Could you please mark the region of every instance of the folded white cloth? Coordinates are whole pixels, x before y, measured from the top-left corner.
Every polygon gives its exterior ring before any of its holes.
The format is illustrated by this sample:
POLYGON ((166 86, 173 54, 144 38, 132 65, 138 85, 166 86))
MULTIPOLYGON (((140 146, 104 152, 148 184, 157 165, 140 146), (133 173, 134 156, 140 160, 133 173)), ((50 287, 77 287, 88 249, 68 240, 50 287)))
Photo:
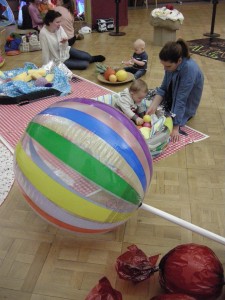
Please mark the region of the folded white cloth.
POLYGON ((158 8, 154 9, 151 13, 152 17, 157 18, 159 18, 163 20, 180 21, 181 25, 183 23, 184 19, 184 17, 182 13, 175 9, 171 10, 166 8, 167 7, 161 7, 163 8, 158 8))

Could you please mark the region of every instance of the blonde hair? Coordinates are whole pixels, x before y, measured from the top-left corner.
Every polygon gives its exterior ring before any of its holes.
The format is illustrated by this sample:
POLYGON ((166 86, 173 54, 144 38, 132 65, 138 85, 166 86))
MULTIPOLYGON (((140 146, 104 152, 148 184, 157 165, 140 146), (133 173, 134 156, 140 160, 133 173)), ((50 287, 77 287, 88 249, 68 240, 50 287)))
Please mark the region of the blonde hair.
POLYGON ((134 43, 134 47, 137 48, 138 47, 144 49, 145 47, 145 42, 141 39, 137 39, 134 43))
POLYGON ((137 79, 133 81, 129 88, 129 92, 137 92, 142 91, 147 93, 148 91, 148 87, 146 82, 141 79, 137 79))

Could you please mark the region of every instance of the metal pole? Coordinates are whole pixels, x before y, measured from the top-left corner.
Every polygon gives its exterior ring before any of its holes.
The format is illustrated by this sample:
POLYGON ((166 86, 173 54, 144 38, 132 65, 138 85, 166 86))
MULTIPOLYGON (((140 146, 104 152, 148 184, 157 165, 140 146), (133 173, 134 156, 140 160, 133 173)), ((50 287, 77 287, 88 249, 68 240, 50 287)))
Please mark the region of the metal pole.
POLYGON ((122 36, 126 34, 127 33, 121 32, 119 32, 119 6, 120 0, 115 0, 116 6, 116 31, 114 32, 110 32, 109 35, 112 36, 122 36))
POLYGON ((213 0, 213 10, 212 14, 211 27, 211 31, 212 32, 203 34, 204 36, 213 37, 211 38, 215 37, 219 37, 220 35, 221 34, 214 33, 214 28, 216 15, 216 11, 217 5, 219 1, 217 0, 213 0))

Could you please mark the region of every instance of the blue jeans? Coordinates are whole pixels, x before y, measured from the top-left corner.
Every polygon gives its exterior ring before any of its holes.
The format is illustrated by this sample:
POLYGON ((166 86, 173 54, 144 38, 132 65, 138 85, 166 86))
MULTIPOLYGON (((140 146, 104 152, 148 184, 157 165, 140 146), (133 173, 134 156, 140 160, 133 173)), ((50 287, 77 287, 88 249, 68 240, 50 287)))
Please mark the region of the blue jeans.
POLYGON ((139 69, 132 67, 125 67, 124 70, 126 70, 126 71, 131 73, 134 74, 135 79, 137 79, 144 75, 146 72, 147 71, 143 69, 139 69))
POLYGON ((92 56, 88 53, 84 51, 78 50, 74 48, 71 47, 70 50, 70 58, 63 62, 69 69, 76 70, 86 70, 92 60, 92 56))

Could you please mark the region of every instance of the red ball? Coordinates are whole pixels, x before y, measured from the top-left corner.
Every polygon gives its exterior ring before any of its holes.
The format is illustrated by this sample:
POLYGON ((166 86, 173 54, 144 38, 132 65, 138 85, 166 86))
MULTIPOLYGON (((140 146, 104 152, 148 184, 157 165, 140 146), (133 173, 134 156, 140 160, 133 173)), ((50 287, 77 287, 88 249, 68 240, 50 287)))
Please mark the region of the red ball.
POLYGON ((144 122, 142 126, 145 127, 151 128, 151 124, 148 122, 144 122))
POLYGON ((167 9, 172 10, 174 9, 173 5, 171 4, 167 4, 166 7, 167 9))
POLYGON ((183 293, 194 297, 198 300, 215 299, 221 294, 224 283, 224 271, 221 263, 213 251, 206 246, 194 244, 185 244, 174 248, 165 255, 161 260, 159 266, 160 271, 159 276, 159 280, 162 287, 169 293, 183 293))
POLYGON ((190 296, 183 294, 161 294, 163 295, 156 296, 150 299, 153 300, 195 300, 197 299, 190 296))

